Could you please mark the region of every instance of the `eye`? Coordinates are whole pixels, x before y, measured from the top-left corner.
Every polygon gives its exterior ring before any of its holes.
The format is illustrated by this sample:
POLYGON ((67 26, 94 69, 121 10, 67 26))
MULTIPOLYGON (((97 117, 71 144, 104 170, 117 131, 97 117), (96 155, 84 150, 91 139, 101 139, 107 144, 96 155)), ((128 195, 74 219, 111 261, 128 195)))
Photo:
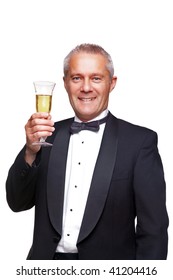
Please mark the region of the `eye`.
POLYGON ((78 76, 73 76, 72 79, 72 81, 76 82, 80 81, 81 78, 78 76))
POLYGON ((97 76, 94 76, 92 79, 93 81, 97 83, 101 81, 101 77, 97 76))

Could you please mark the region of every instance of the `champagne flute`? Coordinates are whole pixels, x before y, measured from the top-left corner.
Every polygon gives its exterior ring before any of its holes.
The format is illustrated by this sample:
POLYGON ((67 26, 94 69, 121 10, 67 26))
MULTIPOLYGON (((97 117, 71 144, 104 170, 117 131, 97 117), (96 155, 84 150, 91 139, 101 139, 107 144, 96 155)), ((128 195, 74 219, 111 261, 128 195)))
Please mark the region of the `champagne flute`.
MULTIPOLYGON (((54 82, 42 81, 38 81, 34 82, 34 85, 36 97, 36 111, 39 112, 45 112, 50 113, 52 104, 52 96, 54 88, 56 84, 54 82)), ((52 144, 47 142, 46 142, 44 137, 41 137, 39 141, 32 143, 32 145, 48 146, 52 146, 52 144)))

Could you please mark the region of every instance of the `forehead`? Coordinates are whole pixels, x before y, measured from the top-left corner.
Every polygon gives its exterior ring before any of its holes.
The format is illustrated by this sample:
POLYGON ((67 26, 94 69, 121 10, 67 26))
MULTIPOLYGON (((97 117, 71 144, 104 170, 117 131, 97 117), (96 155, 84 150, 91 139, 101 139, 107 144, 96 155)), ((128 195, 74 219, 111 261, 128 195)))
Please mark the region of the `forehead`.
POLYGON ((91 72, 95 72, 96 70, 101 72, 106 70, 106 66, 107 62, 106 58, 102 55, 100 54, 96 54, 86 53, 80 52, 82 53, 73 54, 69 62, 69 70, 73 72, 74 71, 91 72))

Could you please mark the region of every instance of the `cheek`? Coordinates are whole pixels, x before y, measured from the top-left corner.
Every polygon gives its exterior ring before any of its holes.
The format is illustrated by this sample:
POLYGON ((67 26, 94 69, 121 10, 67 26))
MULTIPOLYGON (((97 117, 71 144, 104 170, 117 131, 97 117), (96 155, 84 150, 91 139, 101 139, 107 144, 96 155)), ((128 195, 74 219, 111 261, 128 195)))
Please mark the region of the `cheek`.
POLYGON ((109 98, 109 94, 107 92, 105 93, 104 91, 100 97, 100 102, 101 104, 105 104, 108 103, 109 98))
POLYGON ((80 104, 77 96, 73 94, 68 94, 69 100, 70 100, 70 104, 71 104, 73 108, 78 108, 76 107, 80 106, 80 104))
POLYGON ((66 90, 68 94, 71 98, 77 98, 79 92, 79 88, 80 87, 76 86, 72 85, 74 86, 70 85, 67 87, 66 86, 66 90))

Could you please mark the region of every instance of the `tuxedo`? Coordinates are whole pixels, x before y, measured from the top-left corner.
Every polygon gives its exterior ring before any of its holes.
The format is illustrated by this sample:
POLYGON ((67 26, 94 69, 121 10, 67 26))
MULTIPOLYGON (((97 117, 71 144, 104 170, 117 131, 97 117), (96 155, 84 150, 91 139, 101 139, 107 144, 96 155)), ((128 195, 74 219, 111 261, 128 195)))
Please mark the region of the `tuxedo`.
MULTIPOLYGON (((83 218, 77 242, 79 259, 109 259, 129 260, 136 259, 146 260, 151 259, 166 259, 168 238, 167 234, 168 218, 166 207, 166 195, 164 175, 161 159, 157 147, 157 134, 153 131, 146 128, 134 125, 122 120, 118 119, 109 113, 93 175, 83 218)), ((21 151, 9 171, 6 186, 8 203, 13 211, 23 211, 35 206, 35 221, 32 245, 27 259, 52 259, 62 235, 62 222, 66 165, 70 135, 70 127, 74 119, 72 118, 55 123, 55 131, 48 141, 54 144, 51 148, 42 148, 37 156, 35 166, 29 167, 24 160, 25 146, 21 151)))

